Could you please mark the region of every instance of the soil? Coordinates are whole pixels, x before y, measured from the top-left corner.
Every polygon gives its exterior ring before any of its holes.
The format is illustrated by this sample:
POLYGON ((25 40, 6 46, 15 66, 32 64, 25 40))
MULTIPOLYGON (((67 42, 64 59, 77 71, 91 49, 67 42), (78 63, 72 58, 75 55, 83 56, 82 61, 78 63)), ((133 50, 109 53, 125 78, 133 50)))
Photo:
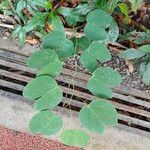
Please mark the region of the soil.
MULTIPOLYGON (((111 67, 120 72, 123 82, 122 80, 122 85, 124 85, 128 87, 130 87, 144 91, 150 93, 150 86, 146 86, 142 81, 141 76, 140 78, 139 68, 139 64, 134 64, 134 69, 132 73, 130 73, 128 67, 123 59, 121 59, 118 55, 119 53, 115 51, 111 50, 112 58, 112 60, 106 63, 101 64, 99 65, 107 66, 111 67)), ((75 69, 77 71, 81 71, 85 73, 90 74, 87 69, 84 69, 80 63, 79 59, 80 57, 80 53, 79 55, 75 55, 75 56, 71 58, 66 61, 65 66, 66 67, 70 69, 75 69)), ((6 39, 11 37, 9 33, 10 33, 10 30, 6 28, 2 28, 1 26, 0 31, 0 37, 4 37, 2 38, 6 39)), ((36 46, 37 48, 37 45, 36 46)), ((34 46, 33 47, 34 49, 34 46)))
POLYGON ((11 130, 3 127, 0 127, 0 150, 80 150, 79 148, 71 147, 66 146, 60 143, 48 140, 36 135, 36 136, 31 135, 16 131, 11 130))

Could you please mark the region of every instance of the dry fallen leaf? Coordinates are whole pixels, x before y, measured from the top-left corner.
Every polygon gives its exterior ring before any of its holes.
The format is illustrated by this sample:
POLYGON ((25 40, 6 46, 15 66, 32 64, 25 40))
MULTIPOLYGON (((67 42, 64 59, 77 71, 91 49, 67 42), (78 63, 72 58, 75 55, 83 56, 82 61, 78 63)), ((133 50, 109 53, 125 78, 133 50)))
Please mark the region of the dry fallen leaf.
POLYGON ((30 36, 28 36, 25 41, 25 42, 30 44, 33 45, 40 43, 39 42, 39 40, 30 36))
POLYGON ((127 65, 129 72, 129 73, 133 73, 134 69, 133 62, 129 60, 125 60, 125 64, 127 65))

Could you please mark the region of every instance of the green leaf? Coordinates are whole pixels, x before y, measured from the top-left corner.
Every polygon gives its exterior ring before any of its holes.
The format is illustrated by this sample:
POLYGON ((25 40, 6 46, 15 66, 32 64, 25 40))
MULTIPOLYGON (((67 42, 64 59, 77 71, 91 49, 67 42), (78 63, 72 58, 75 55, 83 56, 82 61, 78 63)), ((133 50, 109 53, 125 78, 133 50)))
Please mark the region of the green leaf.
POLYGON ((57 115, 56 115, 49 111, 42 111, 38 113, 34 116, 33 117, 30 121, 29 126, 31 132, 34 133, 41 133, 45 135, 52 135, 56 133, 62 128, 63 122, 61 118, 57 115))
POLYGON ((31 31, 39 26, 41 27, 45 25, 45 22, 48 15, 48 13, 36 13, 31 20, 30 19, 24 27, 24 30, 27 32, 31 31))
POLYGON ((111 16, 104 11, 102 10, 97 10, 99 9, 95 10, 91 12, 87 15, 87 22, 94 25, 95 26, 99 26, 105 28, 105 29, 110 26, 113 19, 111 16))
POLYGON ((150 85, 150 62, 149 62, 146 67, 144 72, 143 75, 142 81, 148 86, 150 85))
POLYGON ((86 35, 89 40, 94 41, 105 40, 107 36, 107 31, 106 33, 105 28, 95 25, 91 24, 88 23, 85 27, 84 30, 85 35, 86 35))
POLYGON ((111 98, 113 96, 111 88, 117 87, 121 82, 121 78, 120 74, 116 71, 109 67, 99 67, 101 68, 97 68, 94 72, 91 78, 89 79, 88 84, 87 86, 90 91, 95 95, 101 98, 111 98))
POLYGON ((146 53, 135 49, 133 48, 129 49, 128 49, 120 53, 119 56, 125 59, 129 59, 130 60, 142 57, 145 55, 146 55, 146 53))
POLYGON ((138 8, 140 8, 144 2, 142 1, 144 0, 129 0, 130 4, 131 2, 131 7, 132 11, 136 12, 138 8))
POLYGON ((82 49, 80 50, 84 51, 90 46, 91 42, 86 36, 82 36, 82 37, 77 39, 77 40, 78 49, 82 49))
POLYGON ((63 15, 65 17, 69 16, 73 9, 74 8, 64 7, 59 7, 61 8, 57 8, 59 9, 57 10, 59 14, 63 15))
POLYGON ((113 93, 110 87, 105 85, 106 84, 104 84, 100 82, 96 79, 93 77, 94 78, 90 78, 90 81, 89 79, 87 87, 92 93, 93 94, 98 97, 103 98, 112 98, 113 94, 113 93))
POLYGON ((93 101, 87 106, 83 107, 79 113, 79 116, 80 120, 84 127, 88 129, 89 131, 98 133, 100 134, 104 132, 105 128, 105 127, 115 125, 117 124, 117 112, 115 108, 111 103, 106 100, 102 99, 97 99, 93 101))
POLYGON ((43 48, 50 48, 55 49, 59 47, 64 41, 65 40, 66 40, 65 34, 63 32, 57 31, 53 31, 51 32, 44 37, 43 42, 43 48))
POLYGON ((84 51, 80 58, 80 61, 83 66, 92 72, 97 68, 98 64, 97 60, 87 51, 84 51))
POLYGON ((74 14, 77 15, 84 15, 82 16, 86 15, 94 9, 96 7, 94 5, 90 5, 86 3, 82 4, 80 4, 76 7, 73 9, 74 14))
POLYGON ((128 17, 129 12, 128 5, 125 3, 119 3, 118 5, 122 13, 127 17, 128 17))
POLYGON ((57 59, 54 61, 49 60, 52 61, 47 65, 42 68, 38 73, 37 76, 47 75, 52 77, 56 77, 57 76, 61 73, 63 66, 61 62, 57 59))
POLYGON ((19 39, 20 44, 23 45, 25 44, 26 34, 26 32, 22 29, 19 33, 18 37, 19 39))
POLYGON ((22 17, 23 15, 22 16, 22 11, 26 6, 27 5, 25 0, 20 0, 17 5, 16 11, 19 16, 22 17))
POLYGON ((87 50, 84 51, 80 58, 80 60, 81 64, 92 72, 96 69, 98 65, 97 60, 103 62, 111 60, 111 55, 107 47, 102 43, 98 41, 94 41, 96 42, 92 42, 92 43, 87 50))
POLYGON ((62 90, 57 86, 53 87, 51 88, 53 89, 51 89, 47 92, 41 97, 37 100, 35 101, 34 108, 38 110, 50 109, 56 106, 60 103, 63 98, 62 90))
POLYGON ((14 38, 17 37, 22 29, 22 27, 23 26, 19 25, 18 26, 17 25, 13 31, 12 35, 14 38))
POLYGON ((59 47, 56 52, 57 52, 58 56, 60 60, 65 60, 74 54, 74 46, 72 41, 67 39, 63 41, 59 46, 59 47))
POLYGON ((119 34, 119 28, 117 23, 115 22, 113 22, 109 29, 107 37, 108 42, 112 42, 113 43, 117 41, 119 34))
POLYGON ((90 139, 90 137, 84 132, 80 130, 77 130, 70 129, 66 130, 62 133, 60 138, 63 143, 70 146, 77 146, 83 148, 87 145, 90 139))
POLYGON ((92 42, 88 49, 85 51, 87 51, 93 56, 95 56, 93 57, 99 61, 104 62, 111 60, 111 55, 108 49, 105 44, 102 43, 98 41, 94 41, 96 42, 92 42))
POLYGON ((150 45, 144 45, 140 47, 139 46, 139 50, 140 50, 146 53, 150 53, 150 45))
POLYGON ((31 68, 35 69, 39 69, 44 66, 49 64, 50 63, 51 63, 57 59, 58 57, 55 51, 50 49, 46 49, 38 51, 34 53, 33 53, 27 61, 27 66, 29 66, 31 68))
POLYGON ((42 7, 47 7, 48 1, 46 0, 29 0, 29 3, 35 5, 42 7))
POLYGON ((59 16, 54 16, 53 19, 52 17, 50 21, 49 21, 52 27, 52 30, 55 31, 59 31, 64 33, 65 32, 63 24, 59 16))
POLYGON ((38 98, 42 96, 47 92, 51 90, 57 86, 58 86, 56 82, 52 77, 46 76, 40 76, 36 78, 31 80, 26 86, 23 91, 23 95, 24 97, 32 100, 33 99, 34 99, 38 98))

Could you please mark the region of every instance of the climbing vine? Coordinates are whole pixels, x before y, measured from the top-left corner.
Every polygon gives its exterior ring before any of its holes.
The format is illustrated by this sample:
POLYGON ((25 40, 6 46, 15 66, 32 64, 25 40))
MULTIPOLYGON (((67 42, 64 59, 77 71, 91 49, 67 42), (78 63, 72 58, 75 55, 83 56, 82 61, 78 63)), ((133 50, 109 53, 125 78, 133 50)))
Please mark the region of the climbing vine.
POLYGON ((29 126, 31 132, 36 133, 41 133, 45 135, 51 135, 56 133, 62 129, 62 133, 60 137, 61 141, 65 144, 73 146, 79 146, 83 148, 87 145, 90 139, 84 128, 89 130, 89 131, 101 134, 108 126, 112 126, 117 124, 117 112, 115 108, 107 99, 113 97, 112 88, 117 87, 121 82, 121 77, 119 73, 112 68, 99 66, 99 62, 106 62, 111 60, 111 55, 107 46, 108 43, 117 40, 118 32, 118 28, 117 24, 110 15, 103 10, 96 9, 96 10, 90 12, 87 16, 87 24, 84 29, 84 34, 81 38, 75 37, 68 39, 65 34, 63 27, 60 28, 55 28, 47 35, 43 39, 43 44, 41 50, 37 52, 33 53, 27 61, 27 65, 31 68, 37 71, 36 77, 29 82, 24 89, 23 96, 31 100, 35 100, 34 108, 39 111, 31 120, 29 126), (78 50, 82 50, 82 53, 80 59, 81 64, 93 74, 87 83, 87 87, 91 93, 98 98, 92 100, 92 102, 81 109, 79 113, 79 117, 80 121, 83 126, 83 130, 69 129, 64 129, 63 121, 60 116, 54 114, 51 110, 55 107, 62 101, 63 97, 62 91, 61 89, 55 80, 55 77, 61 73, 63 66, 63 62, 74 55, 78 53, 78 50))

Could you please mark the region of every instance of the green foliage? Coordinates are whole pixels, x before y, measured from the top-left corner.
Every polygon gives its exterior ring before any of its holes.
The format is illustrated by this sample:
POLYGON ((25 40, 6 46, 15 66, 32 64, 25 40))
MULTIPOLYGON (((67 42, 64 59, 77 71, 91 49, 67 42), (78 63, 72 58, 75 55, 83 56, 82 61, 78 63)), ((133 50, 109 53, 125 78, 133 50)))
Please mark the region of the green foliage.
POLYGON ((88 135, 84 132, 80 130, 75 130, 69 129, 64 131, 62 132, 64 133, 62 133, 60 138, 63 143, 70 146, 77 146, 82 148, 86 148, 85 147, 88 143, 90 139, 88 135))
POLYGON ((110 89, 116 87, 121 83, 121 78, 120 74, 116 71, 109 67, 100 67, 93 72, 93 76, 89 79, 88 84, 87 86, 90 91, 95 95, 98 97, 103 98, 112 98, 113 94, 112 90, 110 89))
POLYGON ((142 80, 146 85, 150 85, 150 64, 149 66, 150 60, 150 45, 144 45, 140 47, 137 50, 132 48, 133 49, 128 49, 120 53, 120 57, 124 58, 125 59, 131 59, 129 60, 139 59, 141 63, 140 68, 140 72, 142 79, 142 80))
MULTIPOLYGON (((39 113, 34 116, 31 120, 29 125, 31 132, 36 133, 41 133, 45 135, 50 135, 54 134, 59 131, 62 127, 63 122, 59 116, 52 113, 51 110, 55 107, 62 101, 63 97, 62 91, 61 89, 55 80, 55 77, 61 73, 63 61, 67 60, 70 57, 77 54, 77 52, 82 52, 80 59, 80 61, 84 67, 85 67, 92 73, 93 71, 92 77, 89 79, 87 87, 94 95, 100 98, 108 98, 112 97, 113 93, 111 88, 118 86, 121 82, 121 78, 118 72, 108 67, 98 67, 100 62, 105 62, 111 60, 111 55, 106 45, 110 42, 116 42, 118 35, 118 26, 111 16, 103 10, 99 10, 97 9, 91 12, 90 12, 93 7, 87 4, 83 4, 72 10, 69 10, 69 8, 62 10, 62 7, 59 11, 66 17, 70 19, 69 21, 74 25, 79 21, 76 17, 84 17, 88 12, 87 19, 87 24, 84 29, 85 35, 79 38, 75 37, 68 39, 65 34, 63 25, 59 17, 55 15, 44 13, 38 14, 33 16, 32 20, 28 21, 27 25, 23 27, 22 26, 18 26, 14 33, 14 37, 18 34, 23 30, 27 32, 32 30, 38 27, 36 23, 37 21, 39 26, 42 26, 43 22, 49 18, 51 15, 54 17, 50 17, 49 22, 52 27, 52 31, 45 36, 44 36, 41 50, 34 53, 30 57, 27 61, 27 65, 31 68, 36 70, 37 74, 36 77, 29 82, 24 89, 23 96, 31 100, 35 100, 34 108, 40 111, 39 113), (73 18, 75 14, 77 15, 75 18, 73 18)), ((82 108, 79 114, 80 120, 84 127, 93 132, 102 133, 107 126, 111 126, 117 124, 117 113, 113 105, 103 99, 96 99, 87 106, 82 108)), ((88 144, 89 140, 89 136, 84 132, 79 130, 70 129, 64 131, 61 135, 61 139, 64 144, 72 146, 79 146, 83 148, 88 144)), ((39 7, 47 7, 47 2, 45 5, 45 2, 40 4, 33 1, 33 4, 39 7)), ((51 8, 49 5, 49 11, 51 8)))
POLYGON ((97 60, 103 62, 111 60, 111 54, 110 54, 108 49, 107 49, 106 45, 105 45, 102 43, 98 41, 94 41, 96 42, 92 42, 88 49, 84 51, 85 52, 81 55, 80 60, 84 67, 85 67, 91 71, 93 72, 97 67, 97 60))
POLYGON ((93 132, 99 133, 99 134, 103 133, 106 127, 109 126, 116 125, 117 123, 117 113, 114 106, 109 102, 107 100, 101 99, 95 99, 97 100, 93 100, 89 105, 82 108, 79 114, 79 117, 84 127, 93 132))
POLYGON ((56 133, 62 128, 63 122, 61 118, 57 115, 56 115, 49 111, 42 111, 38 113, 34 116, 33 117, 30 122, 29 125, 30 131, 33 133, 41 133, 45 135, 52 135, 56 133))

